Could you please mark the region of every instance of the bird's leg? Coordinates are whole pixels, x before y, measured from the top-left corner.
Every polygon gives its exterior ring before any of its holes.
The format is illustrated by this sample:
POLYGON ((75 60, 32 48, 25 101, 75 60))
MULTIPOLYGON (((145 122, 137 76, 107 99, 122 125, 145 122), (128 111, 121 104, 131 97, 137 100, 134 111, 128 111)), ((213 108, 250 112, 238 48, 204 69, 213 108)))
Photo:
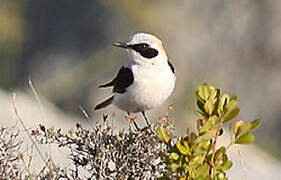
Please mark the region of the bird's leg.
POLYGON ((141 130, 140 129, 135 121, 135 119, 132 114, 133 113, 127 112, 129 121, 132 122, 133 122, 134 125, 137 131, 141 130))
POLYGON ((149 121, 146 116, 144 111, 141 111, 142 114, 145 120, 148 127, 150 127, 151 126, 149 121))

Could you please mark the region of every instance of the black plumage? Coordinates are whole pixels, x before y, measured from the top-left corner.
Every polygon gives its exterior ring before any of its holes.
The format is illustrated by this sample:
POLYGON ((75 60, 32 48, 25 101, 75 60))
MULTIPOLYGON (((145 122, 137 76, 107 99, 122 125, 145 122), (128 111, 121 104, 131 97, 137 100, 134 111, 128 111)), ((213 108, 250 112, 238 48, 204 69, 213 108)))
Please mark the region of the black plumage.
POLYGON ((152 58, 156 57, 158 55, 158 51, 155 49, 149 46, 149 45, 145 43, 141 43, 139 44, 129 45, 128 47, 134 50, 142 55, 143 57, 151 59, 152 58))
POLYGON ((134 81, 134 77, 131 69, 126 67, 122 66, 117 75, 113 80, 108 83, 107 83, 98 87, 103 88, 114 86, 113 87, 113 92, 122 94, 126 92, 126 88, 130 86, 133 82, 134 81))
POLYGON ((168 64, 172 72, 175 74, 175 68, 173 64, 169 61, 168 60, 168 64))
POLYGON ((97 105, 97 106, 93 109, 98 110, 105 107, 109 105, 113 102, 114 98, 114 95, 112 96, 101 103, 97 105))

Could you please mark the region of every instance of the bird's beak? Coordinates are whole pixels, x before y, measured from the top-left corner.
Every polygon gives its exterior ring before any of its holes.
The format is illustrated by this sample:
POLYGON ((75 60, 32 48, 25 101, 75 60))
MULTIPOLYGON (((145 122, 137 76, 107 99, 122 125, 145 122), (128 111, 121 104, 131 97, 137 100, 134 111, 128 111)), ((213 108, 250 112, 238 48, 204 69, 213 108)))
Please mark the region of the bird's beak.
POLYGON ((129 48, 127 43, 125 42, 117 42, 113 43, 113 45, 118 47, 125 48, 127 48, 125 49, 129 48))

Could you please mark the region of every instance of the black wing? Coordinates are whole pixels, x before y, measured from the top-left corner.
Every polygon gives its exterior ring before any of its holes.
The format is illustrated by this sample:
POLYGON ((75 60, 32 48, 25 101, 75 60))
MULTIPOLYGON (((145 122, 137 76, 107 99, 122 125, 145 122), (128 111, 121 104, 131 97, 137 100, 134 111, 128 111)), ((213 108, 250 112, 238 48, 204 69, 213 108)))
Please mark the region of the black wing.
POLYGON ((172 72, 175 73, 175 68, 173 64, 169 61, 168 60, 168 65, 169 65, 172 72))
POLYGON ((122 66, 117 75, 112 81, 106 84, 105 84, 98 87, 103 88, 113 86, 113 92, 120 93, 124 93, 126 92, 126 88, 130 86, 133 83, 134 79, 133 74, 131 69, 126 67, 122 66))

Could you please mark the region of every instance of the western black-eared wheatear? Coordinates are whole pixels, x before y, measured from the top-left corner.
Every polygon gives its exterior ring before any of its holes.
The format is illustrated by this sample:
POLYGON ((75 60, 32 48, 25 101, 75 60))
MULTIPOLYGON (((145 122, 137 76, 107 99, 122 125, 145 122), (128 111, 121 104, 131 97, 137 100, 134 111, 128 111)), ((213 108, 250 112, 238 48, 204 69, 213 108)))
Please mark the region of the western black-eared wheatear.
POLYGON ((118 108, 127 112, 128 114, 131 113, 141 112, 149 126, 149 122, 145 114, 145 112, 162 104, 171 94, 175 86, 176 77, 175 74, 175 68, 168 59, 161 41, 153 35, 144 33, 137 33, 130 38, 127 42, 113 43, 113 45, 127 49, 129 60, 128 64, 123 65, 113 80, 103 85, 99 86, 100 88, 113 87, 113 95, 109 98, 99 104, 94 109, 97 110, 103 108, 113 103, 118 108))

